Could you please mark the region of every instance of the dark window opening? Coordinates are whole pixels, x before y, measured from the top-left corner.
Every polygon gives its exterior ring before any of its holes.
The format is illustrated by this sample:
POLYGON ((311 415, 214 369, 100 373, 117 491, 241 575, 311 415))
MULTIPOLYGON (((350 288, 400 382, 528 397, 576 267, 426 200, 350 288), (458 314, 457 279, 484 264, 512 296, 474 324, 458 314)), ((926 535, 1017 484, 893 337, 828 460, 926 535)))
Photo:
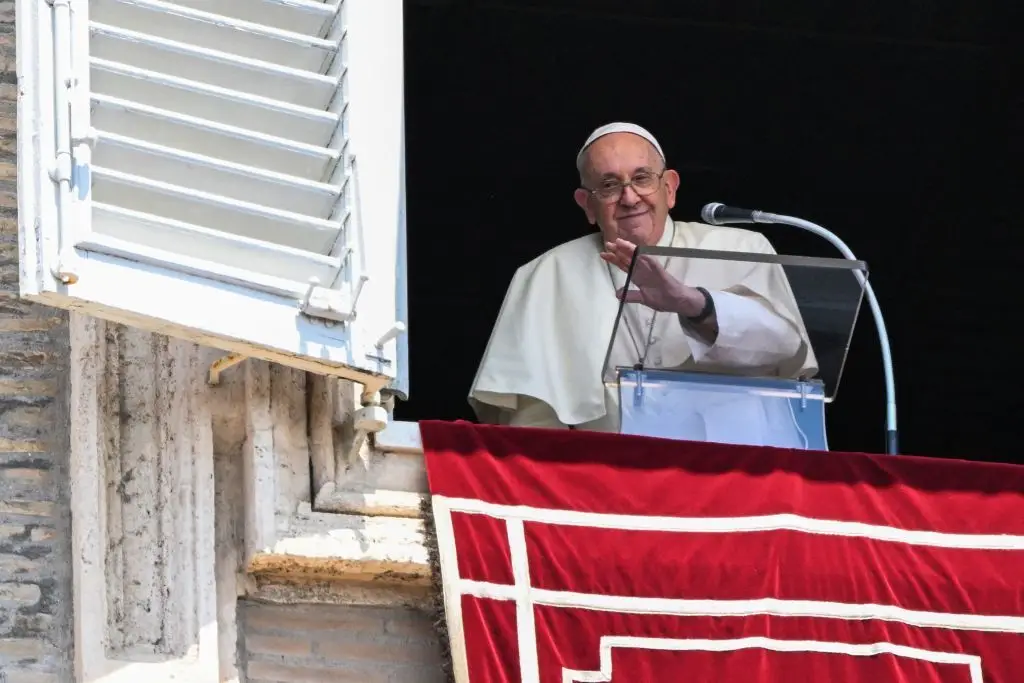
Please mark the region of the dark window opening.
MULTIPOLYGON (((594 127, 612 120, 632 120, 654 131, 683 180, 673 218, 696 221, 705 202, 717 201, 806 217, 839 233, 869 268, 888 323, 894 351, 903 453, 1009 460, 998 429, 1011 423, 1011 403, 995 398, 1011 377, 992 370, 1000 349, 1016 349, 1007 316, 998 311, 1019 254, 1019 226, 1008 202, 1018 184, 1021 140, 1019 90, 1010 86, 1022 58, 1011 48, 1010 23, 997 3, 961 4, 957 16, 928 16, 924 5, 904 7, 805 2, 806 13, 743 1, 718 10, 670 1, 641 3, 628 15, 614 2, 406 2, 407 160, 411 397, 396 408, 397 419, 474 419, 465 397, 514 269, 548 249, 591 230, 572 198, 577 147, 594 127)), ((874 326, 865 309, 859 321, 838 399, 828 410, 831 448, 883 452, 884 417, 882 373, 874 326)), ((779 253, 836 256, 829 246, 787 227, 764 229, 779 253)))

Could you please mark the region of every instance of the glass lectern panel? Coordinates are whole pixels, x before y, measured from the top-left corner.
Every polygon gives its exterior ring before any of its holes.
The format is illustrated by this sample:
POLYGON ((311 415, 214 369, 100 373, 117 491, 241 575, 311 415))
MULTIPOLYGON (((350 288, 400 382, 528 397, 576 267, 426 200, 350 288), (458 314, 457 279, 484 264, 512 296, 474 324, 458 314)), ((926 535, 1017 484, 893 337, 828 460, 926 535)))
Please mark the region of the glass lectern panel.
POLYGON ((606 355, 604 381, 618 386, 624 372, 640 369, 647 371, 671 371, 752 379, 813 380, 823 388, 818 400, 830 401, 835 397, 862 300, 867 271, 864 261, 660 247, 638 247, 628 273, 615 273, 616 285, 624 293, 606 355), (679 315, 681 297, 699 287, 709 292, 714 303, 714 313, 703 321, 693 322, 693 316, 679 315))
POLYGON ((804 382, 776 379, 748 378, 658 370, 623 370, 619 377, 620 432, 669 439, 800 449, 828 450, 825 426, 823 385, 818 381, 804 382))

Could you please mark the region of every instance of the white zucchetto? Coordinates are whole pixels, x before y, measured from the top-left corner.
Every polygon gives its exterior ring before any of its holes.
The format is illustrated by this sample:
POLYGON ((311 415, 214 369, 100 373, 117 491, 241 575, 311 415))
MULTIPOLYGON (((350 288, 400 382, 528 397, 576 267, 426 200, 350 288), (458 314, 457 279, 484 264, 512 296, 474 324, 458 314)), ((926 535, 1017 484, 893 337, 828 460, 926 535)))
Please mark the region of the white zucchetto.
POLYGON ((614 133, 629 133, 637 135, 643 138, 652 144, 665 162, 665 155, 660 145, 654 136, 644 128, 638 125, 626 122, 615 122, 607 124, 596 129, 587 139, 581 148, 577 156, 577 168, 580 169, 583 161, 586 150, 598 139, 606 135, 614 133))

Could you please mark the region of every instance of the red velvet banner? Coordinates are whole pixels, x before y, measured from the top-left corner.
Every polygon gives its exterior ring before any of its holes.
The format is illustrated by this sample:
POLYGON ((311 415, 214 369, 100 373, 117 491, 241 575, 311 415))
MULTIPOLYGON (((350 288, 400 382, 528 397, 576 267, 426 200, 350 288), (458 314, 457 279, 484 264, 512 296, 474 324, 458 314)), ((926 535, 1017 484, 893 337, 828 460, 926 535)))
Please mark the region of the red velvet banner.
POLYGON ((593 433, 424 422, 421 428, 438 537, 450 639, 458 683, 526 683, 714 681, 765 683, 808 681, 890 683, 1020 683, 1024 677, 1024 467, 918 458, 741 447, 593 433))

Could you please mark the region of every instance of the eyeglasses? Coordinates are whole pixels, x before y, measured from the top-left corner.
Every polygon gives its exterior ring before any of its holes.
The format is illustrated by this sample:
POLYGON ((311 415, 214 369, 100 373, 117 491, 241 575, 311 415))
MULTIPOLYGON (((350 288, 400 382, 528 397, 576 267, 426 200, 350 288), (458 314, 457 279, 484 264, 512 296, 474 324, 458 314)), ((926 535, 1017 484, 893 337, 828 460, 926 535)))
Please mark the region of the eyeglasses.
POLYGON ((640 196, 648 196, 658 189, 665 170, 659 173, 647 172, 639 172, 629 180, 625 182, 614 179, 603 180, 597 188, 584 188, 600 201, 607 203, 611 203, 619 201, 626 187, 632 187, 635 193, 640 196))

